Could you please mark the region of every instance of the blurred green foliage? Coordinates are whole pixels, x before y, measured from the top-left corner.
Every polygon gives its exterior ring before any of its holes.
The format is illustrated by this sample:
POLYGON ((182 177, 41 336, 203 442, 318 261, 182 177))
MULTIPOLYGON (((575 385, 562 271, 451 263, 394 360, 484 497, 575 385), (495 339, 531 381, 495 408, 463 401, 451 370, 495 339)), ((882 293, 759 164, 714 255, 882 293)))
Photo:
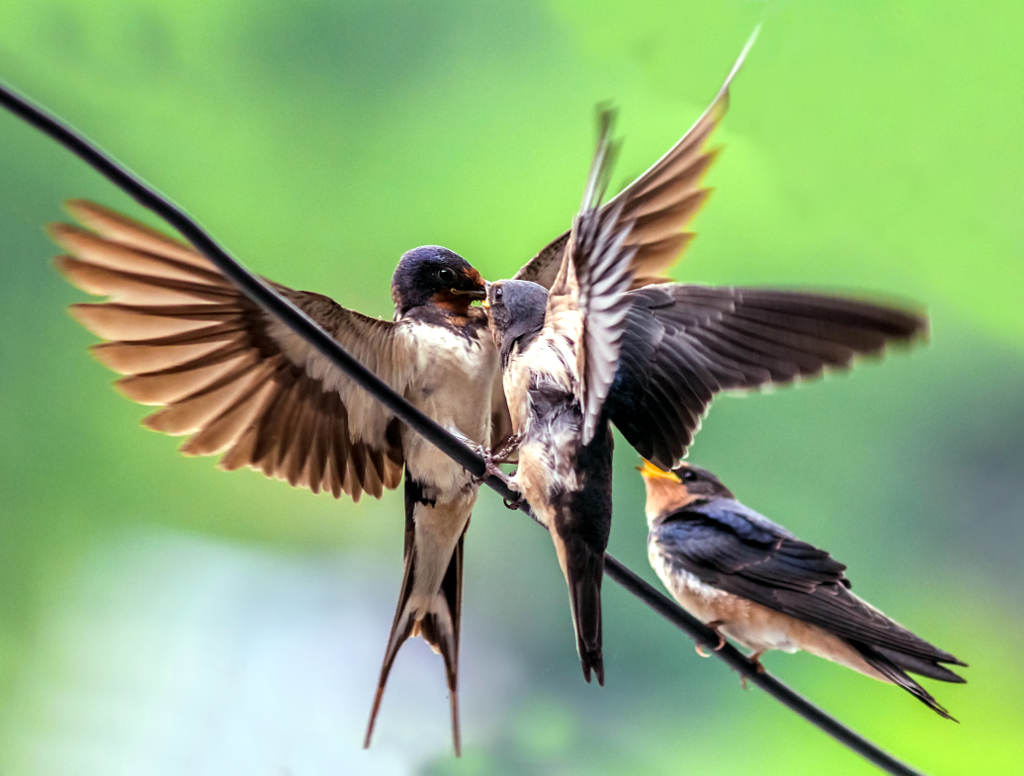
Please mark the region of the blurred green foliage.
MULTIPOLYGON (((926 304, 933 322, 931 343, 812 386, 716 404, 692 452, 750 504, 846 561, 857 591, 923 635, 971 662, 967 686, 929 685, 963 724, 948 724, 899 691, 809 657, 770 655, 766 665, 855 728, 928 773, 1008 772, 1020 763, 1021 683, 1014 652, 1023 633, 1020 484, 1024 419, 1024 340, 1021 193, 1020 7, 1009 3, 632 2, 433 3, 309 0, 279 4, 44 0, 1 7, 0 77, 51 107, 185 207, 251 267, 283 283, 324 292, 362 311, 389 316, 388 281, 399 253, 423 242, 448 244, 493 278, 505 276, 569 223, 591 154, 593 103, 610 98, 620 107, 621 180, 629 179, 669 146, 706 105, 755 22, 765 21, 718 139, 728 147, 709 177, 717 192, 698 220, 700 237, 676 272, 680 279, 871 290, 926 304)), ((137 428, 144 411, 112 394, 109 375, 85 354, 92 338, 64 315, 64 305, 82 298, 53 272, 42 224, 61 217, 60 200, 85 196, 136 214, 138 210, 66 152, 8 116, 0 116, 0 308, 4 373, 0 597, 0 773, 319 773, 351 766, 356 772, 505 773, 704 772, 869 773, 868 766, 712 661, 697 660, 689 643, 610 583, 606 589, 607 688, 580 682, 561 581, 546 536, 484 494, 469 538, 464 646, 465 758, 450 759, 440 665, 418 642, 403 651, 386 700, 375 751, 357 749, 399 580, 400 496, 350 505, 175 454, 175 442, 137 428), (323 681, 293 681, 292 650, 322 649, 323 681), (359 614, 351 630, 317 630, 359 614)), ((642 489, 625 445, 618 457, 613 553, 646 573, 642 489)))

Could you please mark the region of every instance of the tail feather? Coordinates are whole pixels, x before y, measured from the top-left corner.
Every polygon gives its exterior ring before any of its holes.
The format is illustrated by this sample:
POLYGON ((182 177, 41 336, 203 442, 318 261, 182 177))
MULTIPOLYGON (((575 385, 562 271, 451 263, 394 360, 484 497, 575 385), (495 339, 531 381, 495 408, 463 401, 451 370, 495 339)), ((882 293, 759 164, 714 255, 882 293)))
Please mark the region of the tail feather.
POLYGON ((461 756, 461 741, 457 692, 458 660, 464 532, 458 541, 440 590, 431 602, 426 612, 417 617, 413 605, 412 593, 415 577, 415 554, 411 541, 406 541, 405 570, 398 604, 389 636, 364 740, 363 748, 369 748, 382 698, 389 674, 400 647, 411 636, 420 635, 444 660, 447 684, 449 690, 453 745, 456 756, 461 756))
MULTIPOLYGON (((867 662, 880 673, 887 680, 904 689, 941 716, 954 722, 958 722, 933 696, 905 672, 904 668, 917 672, 920 663, 925 662, 917 658, 908 658, 904 656, 899 656, 900 664, 873 648, 854 645, 861 653, 867 662)), ((951 672, 932 664, 932 670, 937 669, 953 675, 957 679, 949 681, 965 681, 951 672)))
POLYGON ((965 679, 939 663, 944 662, 950 662, 960 666, 966 666, 966 664, 958 660, 931 660, 876 646, 874 650, 881 654, 902 670, 907 671, 936 680, 954 683, 966 683, 965 679))
POLYGON ((461 609, 461 590, 462 584, 464 532, 458 542, 441 587, 428 613, 420 622, 420 634, 444 660, 449 696, 453 744, 456 756, 461 756, 461 743, 457 688, 461 609))
POLYGON ((568 537, 568 541, 556 541, 556 549, 564 560, 562 564, 569 591, 570 603, 577 643, 577 648, 585 680, 590 683, 592 671, 595 675, 599 685, 603 686, 604 680, 602 645, 601 585, 604 563, 604 554, 596 552, 578 537, 568 537))
POLYGON ((405 556, 405 568, 397 608, 390 631, 364 740, 363 747, 369 749, 382 698, 391 669, 400 647, 411 635, 416 624, 409 605, 413 578, 413 551, 407 544, 405 556))

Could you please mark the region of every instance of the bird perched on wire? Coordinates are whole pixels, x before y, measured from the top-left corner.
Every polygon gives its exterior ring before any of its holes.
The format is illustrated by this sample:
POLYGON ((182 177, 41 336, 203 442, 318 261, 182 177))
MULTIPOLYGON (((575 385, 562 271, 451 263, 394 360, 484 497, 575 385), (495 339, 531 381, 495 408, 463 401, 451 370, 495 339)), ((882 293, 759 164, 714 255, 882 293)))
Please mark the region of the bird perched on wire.
MULTIPOLYGON (((96 204, 79 201, 68 203, 71 214, 89 229, 63 224, 51 227, 52 237, 70 253, 56 260, 66 278, 85 291, 110 297, 103 303, 72 305, 71 312, 83 325, 108 341, 91 349, 102 363, 125 375, 116 385, 131 400, 165 407, 143 421, 147 427, 170 434, 190 436, 181 451, 190 455, 224 454, 219 465, 228 470, 248 466, 301 487, 359 498, 363 491, 375 497, 405 480, 405 535, 403 579, 366 736, 368 744, 390 668, 403 641, 417 633, 442 655, 449 687, 454 744, 459 749, 457 682, 464 535, 479 487, 471 475, 410 430, 294 333, 253 305, 198 252, 96 204)), ((439 246, 424 246, 405 253, 392 278, 394 321, 370 318, 314 293, 274 286, 336 338, 355 357, 449 431, 482 446, 491 443, 492 417, 503 417, 504 406, 497 383, 497 358, 483 310, 470 304, 486 295, 483 278, 461 256, 439 246)))
POLYGON ((519 441, 518 468, 511 486, 518 488, 551 535, 568 587, 577 648, 586 680, 594 673, 603 684, 600 597, 604 553, 610 532, 612 439, 608 423, 616 425, 631 445, 645 457, 667 467, 684 455, 715 393, 779 384, 849 365, 855 355, 880 352, 890 342, 906 342, 926 331, 926 319, 914 312, 851 298, 781 290, 656 283, 637 288, 636 273, 651 268, 642 258, 645 247, 636 235, 648 233, 652 222, 642 204, 664 196, 664 185, 645 183, 643 177, 602 207, 598 205, 613 154, 608 138, 610 115, 603 113, 598 145, 581 210, 561 248, 562 260, 550 290, 522 278, 491 283, 486 304, 502 368, 502 379, 513 428, 519 441))
POLYGON ((650 563, 666 587, 683 607, 718 633, 723 646, 726 636, 752 650, 751 659, 757 661, 764 651, 776 649, 792 653, 801 649, 846 666, 868 676, 900 686, 943 717, 954 719, 908 672, 947 682, 961 683, 965 680, 941 664, 966 665, 961 660, 921 639, 854 594, 843 566, 826 552, 797 539, 792 533, 736 500, 727 487, 709 470, 683 463, 668 472, 647 462, 640 468, 646 487, 646 514, 649 526, 648 549, 650 563))
POLYGON ((490 323, 502 359, 504 388, 514 430, 519 440, 516 484, 552 537, 561 570, 567 581, 578 650, 585 678, 589 682, 592 670, 603 685, 600 593, 604 558, 611 522, 611 484, 612 436, 602 407, 615 375, 622 324, 628 304, 626 296, 631 280, 630 262, 637 250, 624 244, 635 221, 622 218, 623 204, 602 211, 599 206, 614 153, 609 136, 612 114, 602 110, 599 141, 580 209, 563 253, 562 264, 548 294, 537 284, 521 281, 492 284, 488 296, 490 323))
MULTIPOLYGON (((130 399, 167 407, 144 421, 148 427, 171 434, 192 434, 181 450, 190 455, 224 454, 219 465, 226 470, 249 466, 302 487, 358 499, 364 492, 376 497, 405 480, 406 521, 403 581, 366 736, 368 742, 391 665, 404 639, 419 632, 443 656, 450 693, 455 747, 458 752, 457 689, 463 538, 477 490, 465 472, 408 430, 295 335, 252 305, 198 251, 93 202, 73 201, 68 209, 87 229, 64 225, 53 226, 52 235, 69 253, 57 265, 71 282, 90 293, 109 296, 107 303, 73 306, 72 311, 85 326, 109 341, 93 349, 100 361, 127 376, 117 384, 130 399)), ((405 254, 392 279, 395 321, 380 321, 341 307, 326 296, 274 286, 331 333, 353 355, 421 409, 471 445, 488 447, 508 434, 508 421, 490 337, 481 337, 486 317, 468 303, 484 294, 482 280, 473 268, 448 249, 427 246, 405 254)), ((730 84, 754 40, 752 35, 714 99, 694 125, 652 167, 617 196, 623 212, 642 216, 644 228, 631 234, 634 274, 654 280, 678 258, 693 235, 685 229, 709 193, 700 183, 716 154, 705 145, 727 110, 730 84)), ((547 286, 553 283, 569 232, 552 240, 519 270, 517 277, 547 286)))
MULTIPOLYGON (((430 447, 289 330, 247 301, 199 252, 99 205, 76 201, 69 210, 87 229, 58 225, 53 236, 70 252, 57 263, 69 280, 88 292, 111 297, 107 302, 72 308, 82 323, 108 341, 94 349, 99 359, 126 376, 118 385, 131 399, 167 407, 145 420, 150 427, 172 434, 191 434, 182 451, 195 456, 222 453, 221 468, 250 467, 317 492, 378 495, 406 480, 405 572, 366 737, 368 743, 389 670, 404 639, 418 633, 443 655, 450 693, 455 745, 459 749, 457 689, 463 538, 478 486, 463 470, 430 447)), ((655 286, 635 293, 623 339, 622 360, 679 366, 679 341, 692 341, 689 355, 696 380, 691 393, 658 377, 659 372, 618 371, 609 402, 644 402, 670 388, 674 408, 661 424, 638 406, 635 418, 619 411, 614 420, 643 455, 678 459, 712 391, 790 379, 847 363, 854 353, 878 350, 887 339, 905 337, 905 319, 886 329, 881 317, 855 318, 817 340, 813 332, 795 338, 779 353, 754 337, 736 347, 730 327, 750 328, 752 316, 777 335, 778 296, 743 297, 744 290, 655 286)), ((486 446, 506 436, 508 419, 483 314, 468 303, 482 295, 482 279, 465 261, 447 249, 429 246, 406 253, 393 276, 394 321, 381 321, 347 309, 319 294, 275 287, 338 339, 346 349, 420 409, 470 444, 486 446)), ((710 192, 700 184, 715 155, 706 143, 726 112, 730 84, 754 40, 752 36, 710 106, 684 136, 649 169, 604 206, 635 222, 626 239, 634 288, 660 279, 694 236, 686 228, 710 192)), ((551 242, 520 269, 515 277, 549 287, 554 280, 569 238, 568 231, 551 242)), ((809 304, 796 295, 782 326, 816 326, 836 308, 830 300, 809 304)))

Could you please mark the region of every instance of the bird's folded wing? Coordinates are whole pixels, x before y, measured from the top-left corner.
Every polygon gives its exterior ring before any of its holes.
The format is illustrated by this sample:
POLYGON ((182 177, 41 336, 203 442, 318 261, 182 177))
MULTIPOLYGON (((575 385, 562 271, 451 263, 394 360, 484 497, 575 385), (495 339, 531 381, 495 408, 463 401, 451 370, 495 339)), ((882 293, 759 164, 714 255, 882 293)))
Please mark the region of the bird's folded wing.
POLYGON ((606 109, 599 113, 599 138, 579 214, 575 218, 564 259, 549 294, 544 326, 554 334, 563 336, 575 343, 577 372, 580 377, 579 396, 583 414, 582 443, 586 444, 593 438, 601 411, 616 372, 623 324, 629 305, 627 294, 631 278, 631 261, 637 249, 626 244, 636 221, 621 217, 622 206, 601 209, 600 203, 616 151, 610 139, 613 114, 606 109))
MULTIPOLYGON (((754 41, 756 33, 747 43, 713 101, 683 137, 646 171, 604 206, 605 211, 618 210, 618 217, 636 222, 625 244, 636 249, 631 262, 633 288, 662 281, 668 268, 678 260, 695 234, 686 229, 711 191, 701 187, 701 181, 717 154, 717 150, 708 150, 707 141, 727 111, 730 85, 754 41)), ((570 234, 565 232, 547 245, 517 272, 515 279, 533 281, 550 288, 556 277, 570 234)))
POLYGON ((856 355, 880 353, 888 343, 905 342, 926 332, 926 319, 915 312, 859 300, 803 292, 671 284, 661 284, 629 292, 632 304, 626 316, 617 372, 606 405, 611 418, 633 447, 643 456, 662 468, 673 468, 686 451, 713 396, 720 391, 781 384, 818 375, 825 370, 847 367, 856 355))
MULTIPOLYGON (((400 483, 403 459, 398 420, 297 336, 249 302, 207 259, 187 246, 116 213, 89 202, 69 202, 70 213, 88 229, 59 223, 51 227, 51 236, 69 253, 55 260, 59 269, 77 288, 109 299, 102 303, 72 305, 72 314, 91 331, 107 341, 92 348, 99 361, 126 376, 116 383, 123 394, 140 403, 164 407, 143 421, 150 428, 173 435, 190 435, 181 451, 195 456, 225 453, 219 464, 227 470, 248 466, 296 485, 359 498, 363 491, 376 496, 400 483)), ((401 393, 407 387, 412 348, 399 324, 367 317, 341 307, 325 296, 274 286, 336 338, 352 355, 401 393)))
POLYGON ((944 662, 959 662, 955 657, 922 640, 850 592, 844 574, 845 566, 832 558, 828 553, 802 541, 753 525, 741 511, 714 506, 720 502, 713 502, 702 509, 681 510, 654 528, 659 548, 675 563, 707 584, 822 628, 850 641, 944 662))

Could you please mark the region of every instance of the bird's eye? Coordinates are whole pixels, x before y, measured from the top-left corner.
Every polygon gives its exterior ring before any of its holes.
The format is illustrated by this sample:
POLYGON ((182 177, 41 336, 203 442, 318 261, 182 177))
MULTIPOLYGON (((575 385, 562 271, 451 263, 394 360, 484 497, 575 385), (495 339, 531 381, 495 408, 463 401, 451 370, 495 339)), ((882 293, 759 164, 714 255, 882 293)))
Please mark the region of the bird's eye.
POLYGON ((443 267, 438 270, 437 275, 438 279, 444 284, 453 284, 456 278, 456 273, 451 268, 443 267))
POLYGON ((698 479, 696 472, 689 468, 684 468, 680 475, 682 481, 686 482, 690 482, 694 481, 698 479))
POLYGON ((494 288, 493 295, 495 299, 502 299, 503 295, 503 287, 498 286, 494 288))

